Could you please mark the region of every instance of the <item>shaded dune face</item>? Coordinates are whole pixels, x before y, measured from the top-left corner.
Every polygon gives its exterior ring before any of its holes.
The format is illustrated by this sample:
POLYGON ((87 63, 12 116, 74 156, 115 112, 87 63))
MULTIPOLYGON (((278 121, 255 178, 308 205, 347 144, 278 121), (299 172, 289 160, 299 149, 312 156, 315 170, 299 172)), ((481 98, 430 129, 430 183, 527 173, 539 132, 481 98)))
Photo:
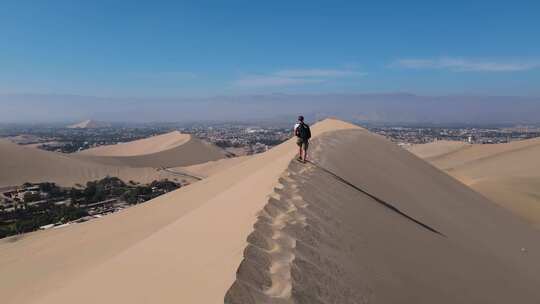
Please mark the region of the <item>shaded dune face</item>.
POLYGON ((134 167, 141 167, 164 168, 186 166, 208 162, 224 158, 228 155, 226 152, 218 147, 194 138, 176 147, 159 152, 149 154, 130 156, 112 156, 76 155, 74 157, 108 165, 114 165, 134 167))
POLYGON ((313 163, 303 164, 292 161, 258 218, 250 235, 235 281, 225 295, 225 303, 540 303, 540 267, 537 262, 540 255, 540 238, 534 230, 514 216, 440 171, 380 137, 361 130, 347 130, 329 133, 314 140, 312 146, 313 163))
POLYGON ((59 184, 68 186, 102 178, 106 176, 115 176, 127 181, 132 180, 145 183, 158 179, 167 178, 171 179, 179 177, 175 174, 158 169, 194 165, 227 158, 228 154, 222 149, 212 144, 178 132, 172 132, 166 134, 122 144, 99 147, 72 154, 57 153, 19 145, 13 143, 6 140, 0 140, 0 187, 17 185, 26 182, 55 182, 59 184))
POLYGON ((0 140, 0 187, 19 185, 25 182, 53 182, 65 186, 71 186, 79 183, 83 184, 89 181, 103 178, 107 176, 116 176, 126 181, 132 180, 140 182, 150 182, 156 179, 169 178, 174 178, 175 176, 163 171, 158 172, 152 168, 133 168, 126 166, 105 165, 87 160, 77 158, 71 155, 56 153, 18 145, 5 140, 0 140))
POLYGON ((228 156, 227 152, 220 148, 208 142, 203 141, 190 135, 175 131, 168 133, 130 142, 113 145, 103 146, 82 151, 73 155, 73 157, 98 163, 108 165, 136 167, 167 168, 173 167, 188 166, 218 160, 228 156))

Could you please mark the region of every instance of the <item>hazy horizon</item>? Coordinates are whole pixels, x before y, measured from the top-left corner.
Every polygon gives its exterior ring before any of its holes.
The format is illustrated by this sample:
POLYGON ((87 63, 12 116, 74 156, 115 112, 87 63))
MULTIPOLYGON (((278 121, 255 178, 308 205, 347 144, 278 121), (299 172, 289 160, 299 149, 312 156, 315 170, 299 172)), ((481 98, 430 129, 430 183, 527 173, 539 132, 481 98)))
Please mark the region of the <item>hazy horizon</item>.
POLYGON ((540 123, 540 97, 457 95, 425 96, 406 93, 336 94, 277 94, 256 94, 232 96, 221 96, 202 98, 112 98, 71 95, 9 94, 0 94, 0 121, 7 123, 53 123, 82 121, 86 119, 113 122, 184 122, 207 121, 245 121, 293 119, 298 113, 302 113, 314 120, 325 117, 336 117, 349 120, 379 123, 446 123, 485 124, 540 123))

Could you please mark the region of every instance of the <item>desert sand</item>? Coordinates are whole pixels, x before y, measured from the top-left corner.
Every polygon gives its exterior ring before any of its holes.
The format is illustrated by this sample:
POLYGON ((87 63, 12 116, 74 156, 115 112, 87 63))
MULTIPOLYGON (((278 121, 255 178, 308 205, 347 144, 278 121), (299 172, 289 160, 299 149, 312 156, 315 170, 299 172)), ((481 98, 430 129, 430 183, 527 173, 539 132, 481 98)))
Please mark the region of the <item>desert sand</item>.
POLYGON ((204 163, 189 166, 173 168, 170 169, 177 170, 182 170, 186 172, 198 176, 203 177, 208 177, 218 173, 224 170, 228 170, 233 167, 236 166, 253 157, 253 154, 248 156, 242 156, 230 158, 220 159, 215 161, 211 161, 204 163))
POLYGON ((36 148, 18 145, 6 140, 0 140, 0 187, 12 186, 16 186, 26 182, 55 182, 60 185, 67 186, 72 186, 76 184, 84 184, 88 181, 99 179, 109 176, 116 176, 127 182, 131 180, 144 183, 159 179, 166 178, 173 179, 177 177, 164 171, 159 171, 153 168, 132 168, 125 166, 121 166, 105 165, 85 160, 73 158, 69 155, 40 150, 36 148))
POLYGON ((408 148, 409 151, 421 158, 426 159, 431 159, 437 157, 439 157, 465 148, 471 145, 464 142, 458 141, 454 141, 440 140, 430 143, 413 145, 408 148))
POLYGON ((0 241, 0 291, 4 303, 315 303, 539 303, 540 265, 536 262, 540 256, 540 234, 520 218, 494 204, 456 180, 379 136, 350 124, 334 120, 326 120, 313 126, 312 163, 301 164, 294 160, 296 147, 293 139, 265 153, 254 156, 218 172, 201 181, 146 203, 100 219, 61 229, 36 232, 19 238, 0 241))
POLYGON ((178 132, 172 132, 165 134, 122 144, 100 147, 73 154, 63 154, 41 150, 29 145, 23 146, 18 145, 6 139, 0 139, 0 187, 15 186, 27 182, 55 182, 60 185, 67 186, 72 186, 76 184, 84 184, 88 181, 99 179, 108 176, 116 176, 127 182, 131 180, 144 183, 163 178, 192 181, 196 181, 187 174, 175 174, 161 169, 173 167, 193 167, 194 176, 200 171, 203 176, 238 162, 242 160, 227 159, 228 154, 223 150, 209 143, 178 132))
POLYGON ((189 135, 175 131, 169 133, 135 141, 113 145, 103 146, 82 151, 73 155, 76 158, 108 165, 116 165, 134 167, 168 168, 173 167, 188 166, 213 161, 227 157, 227 152, 220 148, 210 143, 201 140, 189 135))
POLYGON ((187 134, 183 134, 177 131, 172 132, 130 142, 111 145, 102 146, 81 151, 80 153, 85 155, 102 156, 134 156, 152 154, 177 147, 185 143, 190 140, 191 136, 187 134))
MULTIPOLYGON (((540 228, 540 157, 540 138, 501 144, 486 144, 468 145, 448 153, 429 158, 427 160, 493 201, 523 217, 540 228)), ((438 150, 437 142, 420 148, 419 150, 438 150)))

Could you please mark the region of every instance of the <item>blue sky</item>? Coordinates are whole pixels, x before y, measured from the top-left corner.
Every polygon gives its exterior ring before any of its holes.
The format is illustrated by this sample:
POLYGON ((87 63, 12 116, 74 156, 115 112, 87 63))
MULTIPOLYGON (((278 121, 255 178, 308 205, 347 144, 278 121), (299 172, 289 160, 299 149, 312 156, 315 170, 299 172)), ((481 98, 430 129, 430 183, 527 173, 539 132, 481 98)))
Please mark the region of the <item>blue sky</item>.
POLYGON ((312 93, 407 92, 432 95, 443 94, 540 95, 540 1, 381 1, 366 3, 359 1, 133 1, 4 1, 0 2, 0 93, 78 94, 82 95, 131 97, 138 96, 204 96, 264 93, 312 93))

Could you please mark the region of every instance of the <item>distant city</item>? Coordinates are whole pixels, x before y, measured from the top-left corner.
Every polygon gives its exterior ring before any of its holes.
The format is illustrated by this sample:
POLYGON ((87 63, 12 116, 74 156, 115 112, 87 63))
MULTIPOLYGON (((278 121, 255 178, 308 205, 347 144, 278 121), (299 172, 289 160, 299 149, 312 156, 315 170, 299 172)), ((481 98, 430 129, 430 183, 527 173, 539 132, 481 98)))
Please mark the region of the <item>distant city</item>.
POLYGON ((390 126, 384 127, 367 127, 370 131, 384 136, 401 145, 407 145, 428 143, 439 140, 458 141, 467 142, 473 144, 491 144, 504 143, 538 137, 540 136, 540 128, 533 126, 495 127, 471 127, 465 126, 459 127, 434 127, 418 126, 416 127, 390 126))
MULTIPOLYGON (((72 153, 100 146, 127 142, 162 134, 175 130, 198 137, 214 144, 237 156, 254 154, 266 151, 290 138, 292 134, 291 128, 280 123, 274 125, 270 124, 226 123, 203 123, 186 125, 170 123, 162 124, 126 125, 107 125, 97 128, 75 128, 54 126, 5 126, 0 129, 0 136, 22 145, 34 146, 44 150, 65 153, 72 153)), ((540 127, 533 125, 499 126, 484 127, 480 126, 462 126, 458 125, 446 126, 412 125, 374 125, 355 122, 373 132, 384 136, 399 145, 408 145, 428 143, 438 140, 460 141, 477 144, 493 144, 540 137, 540 127)))
POLYGON ((262 126, 240 123, 211 123, 190 125, 172 124, 150 124, 134 126, 119 125, 96 128, 75 128, 52 126, 21 126, 0 128, 0 136, 8 139, 18 144, 32 146, 45 150, 63 153, 72 153, 100 146, 132 141, 170 132, 175 130, 201 138, 218 146, 237 156, 254 154, 263 152, 276 145, 281 143, 290 137, 292 133, 291 129, 280 126, 262 126))

